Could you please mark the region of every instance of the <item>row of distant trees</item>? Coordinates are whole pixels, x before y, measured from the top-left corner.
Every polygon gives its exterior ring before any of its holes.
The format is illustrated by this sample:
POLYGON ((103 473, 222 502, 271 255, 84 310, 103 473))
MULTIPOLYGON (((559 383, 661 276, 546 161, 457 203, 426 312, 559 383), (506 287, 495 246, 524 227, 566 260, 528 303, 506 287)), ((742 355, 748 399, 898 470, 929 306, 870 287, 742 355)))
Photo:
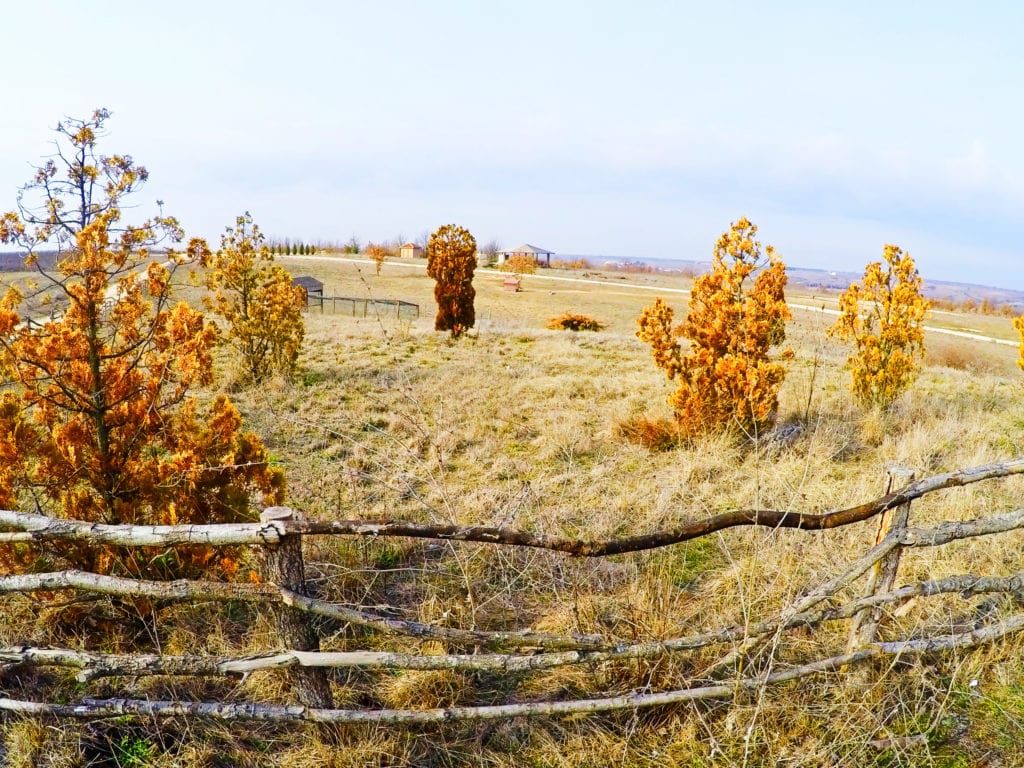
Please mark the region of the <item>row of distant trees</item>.
POLYGON ((931 300, 933 308, 945 311, 977 314, 990 316, 1015 317, 1020 313, 1017 304, 993 301, 986 298, 979 301, 969 298, 959 301, 947 298, 936 298, 931 300))
MULTIPOLYGON (((371 255, 375 252, 383 252, 387 258, 399 257, 402 246, 411 240, 401 235, 386 240, 362 242, 356 235, 352 235, 347 241, 322 240, 308 241, 302 239, 282 238, 266 238, 266 246, 273 255, 310 255, 322 252, 371 255)), ((496 265, 501 248, 498 241, 493 239, 477 247, 484 265, 496 265)), ((573 261, 556 262, 551 265, 567 268, 590 268, 590 264, 583 259, 578 259, 573 261)), ((429 233, 424 233, 410 241, 421 247, 425 256, 430 237, 429 233)))
POLYGON ((287 240, 280 242, 269 242, 267 246, 272 254, 279 255, 312 255, 318 252, 319 248, 311 243, 293 242, 287 240))

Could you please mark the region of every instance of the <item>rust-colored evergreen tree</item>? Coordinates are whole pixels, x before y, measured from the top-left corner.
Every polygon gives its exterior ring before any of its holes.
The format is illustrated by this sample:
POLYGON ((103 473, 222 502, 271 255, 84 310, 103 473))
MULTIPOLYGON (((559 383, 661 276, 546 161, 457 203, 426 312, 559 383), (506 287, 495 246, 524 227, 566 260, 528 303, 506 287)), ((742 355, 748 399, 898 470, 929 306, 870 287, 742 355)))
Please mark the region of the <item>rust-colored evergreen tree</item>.
POLYGON ((637 337, 651 345, 656 365, 666 371, 667 378, 679 380, 679 388, 669 397, 681 434, 688 436, 730 428, 753 437, 773 423, 777 408, 778 392, 785 375, 784 365, 771 358, 771 350, 785 340, 785 321, 791 317, 783 295, 786 282, 785 266, 771 245, 762 250, 755 238, 758 228, 742 217, 716 243, 711 271, 696 278, 692 288, 688 316, 682 324, 673 326, 673 310, 660 298, 644 310, 638 321, 637 337), (679 343, 680 336, 690 340, 686 350, 679 343))
POLYGON ((854 342, 855 350, 847 359, 852 378, 851 389, 859 402, 868 407, 888 407, 911 385, 919 370, 924 351, 924 321, 930 308, 930 301, 922 294, 922 282, 912 258, 895 245, 887 244, 884 248, 884 262, 873 262, 867 265, 862 282, 853 284, 841 295, 839 305, 841 315, 828 333, 854 342))
POLYGON ((227 229, 221 240, 221 247, 209 260, 206 282, 212 294, 206 301, 207 307, 223 318, 227 325, 225 338, 240 354, 247 377, 251 382, 260 382, 275 372, 289 379, 295 372, 305 330, 302 312, 305 302, 303 288, 294 285, 291 275, 283 268, 273 263, 273 255, 258 227, 248 212, 237 218, 235 227, 227 229))
MULTIPOLYGON (((193 239, 185 250, 151 254, 154 243, 180 243, 184 237, 177 220, 162 215, 134 226, 120 223, 123 198, 147 180, 147 171, 126 155, 100 155, 95 148, 109 114, 101 109, 85 120, 68 119, 58 125, 58 160, 48 160, 19 194, 19 212, 3 216, 0 237, 29 251, 27 262, 59 297, 61 313, 50 318, 26 318, 22 294, 12 288, 0 301, 0 365, 7 385, 0 397, 0 504, 86 521, 147 524, 226 522, 257 519, 249 504, 254 492, 271 504, 283 500, 283 474, 268 466, 266 450, 257 436, 243 432, 239 413, 225 396, 217 396, 202 409, 191 392, 213 380, 212 350, 217 334, 200 312, 173 300, 172 277, 182 264, 208 256, 204 242, 193 239), (58 249, 57 269, 44 269, 34 253, 44 247, 58 249)), ((199 547, 176 550, 99 547, 66 542, 39 549, 25 545, 0 545, 0 567, 21 569, 61 564, 97 572, 166 577, 212 572, 229 575, 238 564, 232 552, 199 547)))
POLYGON ((373 243, 371 243, 365 248, 364 253, 374 262, 377 275, 380 275, 383 266, 386 261, 389 254, 388 249, 381 245, 373 243))
POLYGON ((452 337, 456 338, 475 324, 475 312, 474 308, 475 290, 472 284, 476 262, 476 241, 469 231, 453 224, 442 226, 431 235, 427 247, 427 274, 436 281, 434 293, 438 309, 435 321, 435 330, 450 331, 452 337))
POLYGON ((1016 330, 1017 330, 1020 341, 1019 348, 1019 356, 1017 362, 1018 367, 1024 370, 1024 314, 1021 315, 1013 318, 1013 323, 1016 330))

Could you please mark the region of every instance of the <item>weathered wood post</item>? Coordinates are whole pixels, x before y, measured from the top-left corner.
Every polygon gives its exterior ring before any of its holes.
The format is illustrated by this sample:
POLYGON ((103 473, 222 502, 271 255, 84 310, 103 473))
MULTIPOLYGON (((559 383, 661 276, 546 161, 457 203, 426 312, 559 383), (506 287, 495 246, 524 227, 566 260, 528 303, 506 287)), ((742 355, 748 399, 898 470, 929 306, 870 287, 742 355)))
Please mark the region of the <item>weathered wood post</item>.
MULTIPOLYGON (((267 545, 264 549, 263 577, 265 581, 306 596, 304 564, 300 535, 284 535, 276 545, 267 545)), ((304 612, 277 603, 273 608, 279 639, 287 650, 320 651, 319 637, 304 612)), ((296 694, 301 704, 313 708, 333 708, 333 702, 326 670, 319 668, 308 668, 297 666, 292 672, 296 694)), ((261 512, 261 523, 295 521, 300 519, 298 513, 287 507, 270 507, 261 512)))
MULTIPOLYGON (((890 591, 894 585, 901 555, 902 547, 896 547, 872 567, 864 594, 865 598, 890 591)), ((874 640, 882 617, 882 607, 864 609, 854 616, 851 626, 847 652, 874 640)), ((910 502, 885 510, 879 518, 874 545, 880 544, 892 531, 898 531, 907 528, 910 508, 910 502)), ((887 494, 904 488, 913 482, 915 475, 913 471, 905 468, 893 467, 888 470, 887 494)))

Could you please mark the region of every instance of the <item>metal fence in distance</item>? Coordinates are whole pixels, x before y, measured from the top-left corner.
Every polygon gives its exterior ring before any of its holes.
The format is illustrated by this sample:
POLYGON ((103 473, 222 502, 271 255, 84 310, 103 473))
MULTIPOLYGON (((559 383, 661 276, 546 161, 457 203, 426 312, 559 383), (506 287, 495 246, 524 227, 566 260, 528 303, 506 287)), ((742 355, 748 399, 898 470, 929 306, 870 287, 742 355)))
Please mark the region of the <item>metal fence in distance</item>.
POLYGON ((389 316, 413 318, 420 318, 420 309, 418 304, 396 299, 383 299, 331 296, 323 296, 315 294, 309 294, 307 300, 307 307, 311 309, 318 309, 322 313, 329 311, 333 313, 341 313, 359 317, 389 316))

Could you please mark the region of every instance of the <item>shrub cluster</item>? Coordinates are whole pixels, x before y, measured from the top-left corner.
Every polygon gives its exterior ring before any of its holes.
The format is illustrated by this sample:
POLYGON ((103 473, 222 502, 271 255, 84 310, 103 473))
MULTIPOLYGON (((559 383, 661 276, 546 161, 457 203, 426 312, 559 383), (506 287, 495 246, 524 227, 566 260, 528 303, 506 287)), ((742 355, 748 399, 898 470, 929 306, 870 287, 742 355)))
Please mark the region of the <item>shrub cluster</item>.
POLYGON ((514 254, 507 259, 500 267, 500 271, 511 272, 517 274, 532 274, 536 272, 537 268, 537 262, 535 258, 527 254, 514 254))
POLYGON ((566 312, 559 316, 550 318, 546 321, 546 328, 553 330, 588 331, 599 331, 604 328, 603 324, 591 317, 570 312, 566 312))
POLYGON ((282 267, 273 263, 273 256, 249 213, 237 217, 235 228, 228 228, 222 237, 220 249, 209 258, 205 284, 212 294, 206 298, 207 308, 222 317, 226 324, 226 341, 240 353, 248 381, 257 383, 276 373, 288 378, 294 374, 305 331, 302 313, 305 306, 305 295, 302 288, 293 284, 292 276, 282 267))

